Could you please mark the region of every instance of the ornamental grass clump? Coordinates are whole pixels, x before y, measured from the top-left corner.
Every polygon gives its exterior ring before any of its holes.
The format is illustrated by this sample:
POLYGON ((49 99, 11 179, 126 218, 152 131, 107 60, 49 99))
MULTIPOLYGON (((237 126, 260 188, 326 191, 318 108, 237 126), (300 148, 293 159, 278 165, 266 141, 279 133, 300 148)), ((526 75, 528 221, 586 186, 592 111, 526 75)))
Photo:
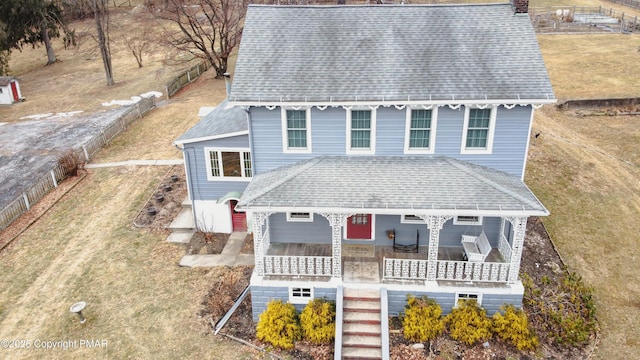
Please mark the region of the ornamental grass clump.
POLYGON ((492 321, 486 316, 486 311, 479 306, 475 300, 462 300, 458 302, 458 306, 453 309, 450 314, 445 317, 444 321, 447 327, 450 337, 455 340, 471 345, 479 341, 491 338, 491 329, 492 321))
POLYGON ((504 313, 504 315, 497 311, 493 316, 492 330, 495 335, 504 341, 509 342, 519 350, 533 350, 539 345, 539 340, 530 326, 527 315, 523 310, 515 308, 513 305, 506 305, 501 308, 504 313))
POLYGON ((256 335, 259 340, 269 343, 276 347, 284 349, 294 349, 295 341, 300 340, 302 332, 298 320, 297 312, 293 304, 288 303, 284 303, 280 300, 273 300, 268 303, 267 308, 260 316, 258 322, 256 335))
POLYGON ((303 336, 304 338, 313 343, 318 344, 328 344, 335 338, 335 322, 336 312, 334 303, 325 299, 317 298, 310 301, 303 310, 300 316, 300 320, 303 336))
POLYGON ((408 293, 407 298, 407 305, 405 305, 405 310, 400 316, 403 327, 403 335, 405 339, 416 342, 424 342, 432 339, 441 334, 444 329, 444 323, 442 319, 442 310, 440 305, 434 300, 424 296, 418 298, 408 293))

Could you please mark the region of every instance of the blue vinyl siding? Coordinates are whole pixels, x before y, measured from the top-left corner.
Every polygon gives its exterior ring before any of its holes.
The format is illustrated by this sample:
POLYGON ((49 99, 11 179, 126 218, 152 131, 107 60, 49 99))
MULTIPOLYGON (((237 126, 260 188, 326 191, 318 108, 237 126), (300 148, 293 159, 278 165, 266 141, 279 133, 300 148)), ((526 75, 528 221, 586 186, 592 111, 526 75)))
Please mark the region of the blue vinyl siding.
MULTIPOLYGON (((269 216, 269 224, 271 243, 331 243, 331 228, 328 221, 319 214, 314 214, 314 222, 287 222, 285 213, 276 213, 269 216)), ((374 241, 362 240, 343 240, 347 244, 353 244, 392 245, 393 243, 386 235, 387 230, 395 229, 397 242, 401 244, 414 244, 416 237, 416 229, 420 234, 419 246, 427 246, 429 239, 429 230, 425 224, 402 224, 400 215, 377 215, 374 222, 375 228, 374 241)), ((453 225, 453 218, 445 223, 439 234, 439 246, 461 246, 461 235, 478 235, 484 230, 492 247, 497 247, 499 243, 499 238, 501 219, 497 217, 485 217, 482 225, 453 225)))
MULTIPOLYGON (((389 316, 396 316, 401 312, 405 310, 404 307, 407 303, 407 293, 417 297, 425 295, 434 300, 440 305, 443 311, 443 316, 450 313, 454 305, 456 292, 425 292, 407 291, 387 290, 388 298, 389 316)), ((481 306, 486 310, 488 315, 491 316, 500 309, 501 306, 506 303, 511 304, 519 308, 522 306, 522 295, 512 294, 493 294, 485 292, 482 296, 482 302, 481 306)), ((461 288, 457 290, 462 293, 466 292, 477 293, 479 289, 473 288, 461 288)))
MULTIPOLYGON (((517 106, 510 110, 500 106, 497 110, 492 154, 460 154, 463 139, 464 107, 453 110, 446 106, 439 108, 435 130, 435 154, 426 156, 448 156, 507 172, 521 178, 526 154, 532 108, 517 106)), ((280 108, 269 110, 262 107, 251 107, 250 130, 252 134, 254 165, 256 174, 313 157, 324 155, 346 155, 346 112, 342 107, 321 109, 311 108, 311 133, 312 153, 283 153, 282 144, 282 125, 280 108)), ((406 118, 406 109, 399 110, 394 107, 379 107, 376 111, 376 136, 375 155, 393 156, 404 155, 404 149, 406 118)))
MULTIPOLYGON (((289 291, 288 287, 251 286, 251 298, 253 321, 257 322, 261 313, 265 311, 269 301, 279 299, 287 303, 289 299, 289 291)), ((335 288, 327 288, 313 287, 314 294, 314 298, 323 298, 328 300, 335 301, 337 289, 335 288)), ((297 311, 300 312, 304 309, 305 305, 303 304, 294 304, 297 311)), ((309 286, 313 286, 310 283, 309 286)))
POLYGON ((211 140, 188 144, 185 144, 184 152, 184 156, 186 164, 186 169, 190 183, 190 188, 192 200, 215 200, 223 196, 232 191, 238 191, 243 192, 249 181, 209 181, 207 178, 206 158, 204 148, 210 147, 215 148, 232 148, 249 149, 249 143, 248 135, 241 135, 227 138, 211 140))
POLYGON ((331 228, 327 219, 318 214, 314 214, 314 222, 290 222, 286 221, 286 214, 282 213, 276 213, 269 216, 269 226, 271 242, 284 243, 331 243, 331 228))

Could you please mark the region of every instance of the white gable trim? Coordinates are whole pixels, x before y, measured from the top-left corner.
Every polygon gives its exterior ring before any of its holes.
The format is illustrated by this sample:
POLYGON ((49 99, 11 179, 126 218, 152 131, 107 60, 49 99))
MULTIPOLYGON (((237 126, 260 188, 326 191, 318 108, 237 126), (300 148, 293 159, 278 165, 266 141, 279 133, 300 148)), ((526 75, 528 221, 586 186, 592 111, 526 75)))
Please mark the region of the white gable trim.
POLYGON ((393 106, 399 109, 409 106, 447 106, 452 109, 457 109, 461 106, 487 107, 487 105, 496 106, 503 106, 509 110, 516 106, 532 106, 537 109, 547 104, 555 104, 557 99, 550 97, 546 99, 517 99, 473 100, 428 100, 424 99, 420 100, 389 100, 368 101, 364 100, 360 101, 332 101, 334 100, 311 102, 313 101, 305 101, 263 100, 259 99, 255 100, 230 100, 229 107, 236 106, 245 106, 266 107, 272 109, 279 107, 316 107, 321 110, 331 107, 341 107, 345 108, 360 107, 388 107, 393 106))
POLYGON ((179 145, 199 142, 211 140, 221 139, 234 137, 239 136, 246 135, 250 134, 248 130, 245 130, 236 132, 229 133, 202 137, 190 139, 182 140, 178 140, 174 141, 174 145, 179 145))

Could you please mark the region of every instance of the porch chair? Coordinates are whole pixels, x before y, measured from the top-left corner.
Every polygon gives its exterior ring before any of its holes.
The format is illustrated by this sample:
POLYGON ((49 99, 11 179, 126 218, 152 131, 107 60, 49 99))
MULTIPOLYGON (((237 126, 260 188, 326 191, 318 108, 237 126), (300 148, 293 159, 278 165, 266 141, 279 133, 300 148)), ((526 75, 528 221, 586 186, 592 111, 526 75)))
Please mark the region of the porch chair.
POLYGON ((488 241, 488 240, 484 231, 483 230, 479 236, 466 235, 462 235, 462 239, 461 242, 463 247, 464 253, 465 258, 469 261, 476 262, 484 262, 491 250, 491 246, 488 241))
POLYGON ((409 244, 405 245, 396 243, 397 238, 396 234, 395 229, 392 230, 393 238, 393 246, 394 252, 405 253, 418 253, 419 251, 418 247, 419 243, 419 231, 420 230, 416 229, 416 237, 415 244, 409 244))

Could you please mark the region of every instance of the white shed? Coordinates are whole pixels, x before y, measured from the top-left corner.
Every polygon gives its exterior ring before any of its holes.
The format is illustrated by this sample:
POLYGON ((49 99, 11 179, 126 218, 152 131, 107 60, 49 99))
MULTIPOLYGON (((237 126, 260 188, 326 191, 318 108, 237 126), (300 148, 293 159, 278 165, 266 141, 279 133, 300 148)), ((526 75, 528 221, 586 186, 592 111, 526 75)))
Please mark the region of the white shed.
POLYGON ((17 78, 4 76, 0 76, 0 104, 11 104, 15 102, 21 101, 23 99, 20 91, 20 87, 17 78))

